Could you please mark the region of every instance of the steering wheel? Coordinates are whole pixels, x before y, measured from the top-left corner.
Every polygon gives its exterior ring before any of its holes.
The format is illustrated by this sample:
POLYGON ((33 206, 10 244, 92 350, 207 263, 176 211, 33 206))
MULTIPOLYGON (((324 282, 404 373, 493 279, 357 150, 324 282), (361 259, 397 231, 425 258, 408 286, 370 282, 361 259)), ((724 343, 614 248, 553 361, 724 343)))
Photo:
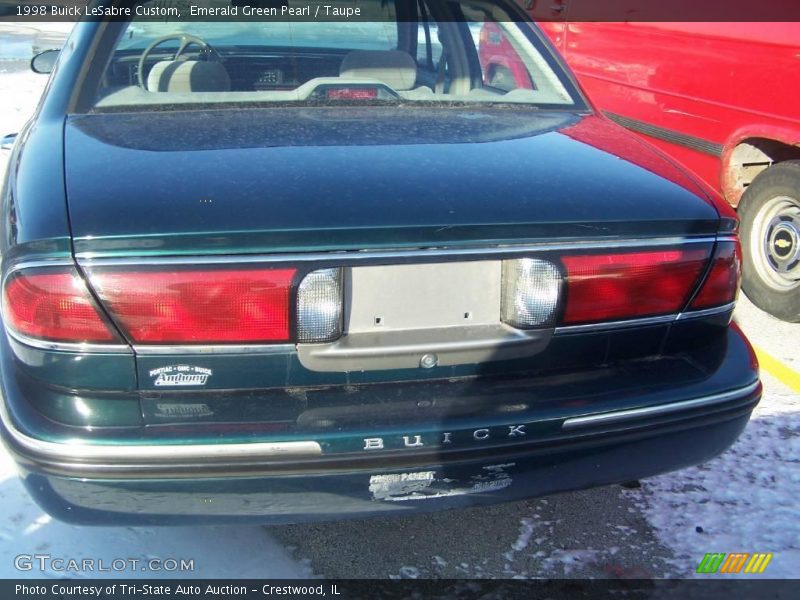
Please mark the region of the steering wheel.
POLYGON ((180 44, 172 60, 177 60, 190 45, 195 45, 199 46, 202 54, 207 57, 212 57, 214 61, 222 61, 219 53, 206 41, 194 35, 183 33, 177 33, 161 37, 153 41, 143 52, 139 60, 137 76, 139 85, 142 89, 147 90, 147 85, 144 75, 144 69, 148 57, 157 47, 168 41, 174 40, 178 40, 180 44))

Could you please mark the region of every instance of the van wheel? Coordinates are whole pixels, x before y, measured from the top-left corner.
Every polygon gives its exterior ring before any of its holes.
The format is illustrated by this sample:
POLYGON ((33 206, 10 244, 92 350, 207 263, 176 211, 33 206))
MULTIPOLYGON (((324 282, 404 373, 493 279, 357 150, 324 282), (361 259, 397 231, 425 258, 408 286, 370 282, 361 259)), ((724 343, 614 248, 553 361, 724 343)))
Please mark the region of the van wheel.
POLYGON ((760 308, 781 319, 792 322, 800 322, 800 161, 787 161, 770 167, 755 178, 742 197, 738 210, 741 221, 741 234, 743 253, 743 269, 742 288, 752 302, 760 308))

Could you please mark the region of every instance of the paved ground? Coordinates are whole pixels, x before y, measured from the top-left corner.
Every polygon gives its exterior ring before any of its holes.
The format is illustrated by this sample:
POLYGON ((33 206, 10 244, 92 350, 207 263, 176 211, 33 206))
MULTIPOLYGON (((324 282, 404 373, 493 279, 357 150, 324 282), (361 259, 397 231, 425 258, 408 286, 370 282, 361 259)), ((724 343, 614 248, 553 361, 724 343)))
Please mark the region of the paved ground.
POLYGON ((273 527, 268 530, 298 557, 309 558, 314 571, 328 577, 385 578, 389 577, 494 578, 555 576, 578 577, 667 577, 680 575, 669 563, 670 551, 662 546, 641 512, 635 508, 620 486, 604 488, 482 508, 458 510, 403 518, 380 518, 363 521, 273 527))

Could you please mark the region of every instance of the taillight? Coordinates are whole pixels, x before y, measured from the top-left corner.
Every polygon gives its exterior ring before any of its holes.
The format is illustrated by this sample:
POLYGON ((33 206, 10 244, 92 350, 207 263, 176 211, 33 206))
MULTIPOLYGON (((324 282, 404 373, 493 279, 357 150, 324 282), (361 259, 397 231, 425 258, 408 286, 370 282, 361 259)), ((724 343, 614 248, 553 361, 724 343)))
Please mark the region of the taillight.
POLYGON ((341 276, 341 270, 336 268, 315 271, 306 275, 298 287, 297 304, 297 341, 302 342, 319 342, 330 341, 340 337, 342 330, 342 308, 343 302, 341 276))
POLYGON ((702 248, 659 250, 605 254, 570 255, 562 258, 566 273, 567 289, 563 323, 568 325, 630 319, 639 317, 663 315, 679 312, 685 305, 708 261, 711 248, 707 246, 702 248))
MULTIPOLYGON (((343 269, 335 268, 318 269, 300 278, 295 268, 260 266, 173 266, 151 267, 102 267, 88 269, 88 282, 102 306, 102 311, 80 274, 72 267, 27 268, 10 274, 3 288, 3 315, 7 328, 21 336, 56 342, 110 344, 124 343, 117 330, 135 344, 205 344, 310 343, 331 342, 343 335, 344 313, 343 269)), ((711 261, 712 244, 695 244, 687 247, 606 253, 587 253, 502 260, 500 319, 506 324, 522 329, 591 324, 677 314, 686 308, 696 310, 728 305, 735 300, 740 280, 741 261, 738 241, 719 242, 711 261)))
POLYGON ((523 258, 503 261, 502 276, 502 320, 515 327, 523 329, 550 326, 554 322, 558 305, 562 279, 560 271, 553 263, 542 259, 523 258))
POLYGON ((102 317, 84 282, 74 269, 68 267, 55 270, 49 268, 27 271, 21 271, 11 275, 6 282, 3 291, 3 315, 6 325, 14 332, 32 338, 50 341, 77 343, 122 343, 102 317))
POLYGON ((691 304, 690 309, 703 309, 730 304, 736 300, 741 280, 741 248, 738 240, 719 242, 708 275, 691 304))
POLYGON ((290 342, 290 295, 296 270, 292 268, 259 269, 202 269, 193 267, 164 270, 112 270, 91 272, 90 281, 103 304, 124 333, 134 342, 164 344, 290 342))

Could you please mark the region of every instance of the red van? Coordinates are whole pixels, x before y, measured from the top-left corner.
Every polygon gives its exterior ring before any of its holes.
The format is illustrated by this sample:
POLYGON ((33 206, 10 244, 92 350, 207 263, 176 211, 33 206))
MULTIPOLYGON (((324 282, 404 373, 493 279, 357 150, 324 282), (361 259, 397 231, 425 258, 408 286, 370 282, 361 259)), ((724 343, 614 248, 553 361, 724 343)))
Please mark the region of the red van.
MULTIPOLYGON (((533 10, 534 17, 557 20, 540 23, 567 60, 593 102, 611 119, 643 136, 694 173, 736 208, 741 220, 741 237, 744 251, 743 288, 752 302, 783 320, 800 322, 800 99, 800 23, 796 22, 572 22, 569 16, 589 0, 572 0, 568 3, 549 2, 545 8, 555 14, 539 15, 533 10)), ((529 82, 516 82, 521 87, 529 82)))

